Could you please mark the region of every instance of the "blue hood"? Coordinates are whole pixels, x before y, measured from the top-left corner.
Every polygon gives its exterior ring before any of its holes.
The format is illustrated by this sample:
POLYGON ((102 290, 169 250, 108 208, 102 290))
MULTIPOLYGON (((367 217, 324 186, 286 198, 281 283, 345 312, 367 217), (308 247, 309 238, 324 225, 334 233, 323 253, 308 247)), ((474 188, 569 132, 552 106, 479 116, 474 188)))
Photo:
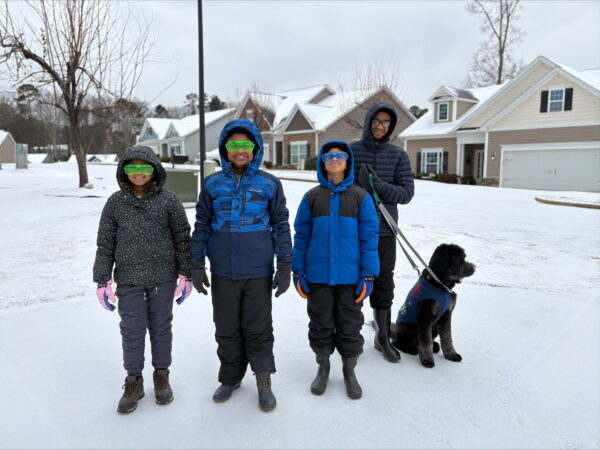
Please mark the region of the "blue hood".
POLYGON ((227 174, 233 173, 231 163, 227 158, 227 152, 225 148, 225 143, 229 135, 233 134, 232 130, 239 128, 241 133, 242 132, 249 135, 256 145, 254 152, 254 158, 249 164, 245 174, 247 176, 251 176, 257 172, 262 162, 263 152, 263 140, 259 130, 253 122, 247 120, 237 119, 228 122, 220 133, 219 144, 219 151, 221 162, 222 171, 227 174))
POLYGON ((363 133, 362 140, 374 145, 377 144, 384 144, 390 141, 391 136, 397 123, 397 114, 393 105, 385 102, 377 102, 370 107, 366 114, 363 127, 363 133), (380 142, 376 142, 371 132, 371 121, 379 110, 383 110, 391 115, 391 123, 388 132, 380 142))
POLYGON ((351 149, 349 145, 342 141, 332 140, 323 144, 319 152, 317 162, 317 174, 319 183, 325 187, 334 190, 345 190, 354 183, 354 157, 351 149), (349 155, 347 162, 346 173, 347 174, 345 178, 338 186, 334 188, 333 182, 328 180, 323 163, 321 159, 322 155, 332 147, 339 147, 349 155))

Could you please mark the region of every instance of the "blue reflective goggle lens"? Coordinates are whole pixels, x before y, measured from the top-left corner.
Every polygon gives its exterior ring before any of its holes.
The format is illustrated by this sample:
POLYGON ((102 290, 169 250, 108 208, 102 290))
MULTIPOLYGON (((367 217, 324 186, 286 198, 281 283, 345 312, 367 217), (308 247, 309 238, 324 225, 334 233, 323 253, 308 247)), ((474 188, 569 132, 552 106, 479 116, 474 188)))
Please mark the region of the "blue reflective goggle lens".
POLYGON ((332 161, 335 157, 338 161, 343 162, 347 161, 348 157, 348 154, 344 152, 331 152, 333 153, 329 153, 323 154, 321 158, 323 162, 327 163, 332 161))

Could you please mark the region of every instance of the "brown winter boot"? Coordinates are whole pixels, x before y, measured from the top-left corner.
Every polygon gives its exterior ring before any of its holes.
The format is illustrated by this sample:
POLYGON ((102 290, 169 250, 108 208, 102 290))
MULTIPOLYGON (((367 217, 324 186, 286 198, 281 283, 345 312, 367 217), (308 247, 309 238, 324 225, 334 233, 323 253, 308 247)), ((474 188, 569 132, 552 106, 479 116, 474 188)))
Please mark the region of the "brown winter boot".
POLYGON ((267 372, 261 373, 256 373, 256 379, 258 391, 259 401, 259 407, 262 411, 267 412, 272 411, 276 406, 276 399, 271 389, 271 380, 270 378, 271 374, 267 372))
POLYGON ((123 386, 124 392, 119 402, 117 411, 120 413, 132 413, 137 407, 138 400, 144 397, 143 381, 143 377, 127 376, 125 380, 125 384, 123 386))
POLYGON ((164 405, 170 403, 174 398, 172 389, 169 383, 169 373, 170 373, 168 369, 156 369, 153 375, 155 398, 156 403, 160 405, 164 405))

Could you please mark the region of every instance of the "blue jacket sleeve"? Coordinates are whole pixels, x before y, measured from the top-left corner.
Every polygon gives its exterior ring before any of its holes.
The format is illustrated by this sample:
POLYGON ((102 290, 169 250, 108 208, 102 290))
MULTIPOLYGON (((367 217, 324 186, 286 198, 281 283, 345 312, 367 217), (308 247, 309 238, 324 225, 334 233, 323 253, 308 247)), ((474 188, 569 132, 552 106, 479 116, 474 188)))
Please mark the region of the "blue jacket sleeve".
POLYGON ((206 181, 202 182, 201 192, 196 207, 196 219, 193 233, 192 234, 190 252, 190 259, 191 263, 204 262, 207 250, 207 244, 211 231, 211 227, 213 212, 212 198, 206 186, 206 181))
POLYGON ((378 253, 378 244, 379 222, 374 203, 370 195, 365 195, 359 211, 359 225, 360 257, 360 274, 361 278, 367 276, 379 276, 380 264, 378 253))
POLYGON ((313 226, 312 215, 306 195, 305 195, 300 204, 296 216, 294 224, 295 233, 294 238, 294 243, 293 262, 292 269, 294 273, 301 275, 305 275, 305 258, 307 249, 309 244, 313 226))
POLYGON ((277 178, 275 191, 273 197, 269 202, 270 224, 272 228, 272 235, 278 263, 292 263, 292 248, 289 221, 289 212, 286 206, 286 200, 281 183, 277 178))
POLYGON ((394 183, 384 183, 383 187, 378 191, 379 196, 384 203, 393 203, 406 204, 410 202, 414 195, 414 181, 408 155, 404 150, 400 150, 401 153, 394 171, 394 183))

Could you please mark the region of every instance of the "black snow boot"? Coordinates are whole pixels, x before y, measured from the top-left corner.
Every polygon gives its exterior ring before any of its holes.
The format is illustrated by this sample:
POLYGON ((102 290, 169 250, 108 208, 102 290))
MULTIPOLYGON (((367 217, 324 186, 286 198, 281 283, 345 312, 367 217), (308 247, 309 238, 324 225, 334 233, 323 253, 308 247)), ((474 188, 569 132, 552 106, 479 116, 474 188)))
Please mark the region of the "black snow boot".
POLYGON ((326 389, 330 370, 330 366, 329 355, 316 355, 316 360, 318 364, 318 371, 316 376, 311 384, 311 392, 315 395, 323 395, 326 389))
POLYGON ((174 398, 172 389, 169 382, 169 373, 170 373, 168 369, 156 369, 153 374, 154 387, 155 395, 155 400, 157 404, 161 405, 165 405, 171 402, 174 398))
POLYGON ((240 386, 242 382, 237 383, 233 385, 221 384, 215 391, 212 398, 214 402, 221 403, 227 401, 231 396, 234 390, 237 390, 240 386))
POLYGON ((373 308, 375 323, 377 328, 374 343, 375 349, 383 353, 384 359, 390 362, 398 362, 400 359, 400 353, 390 344, 390 338, 391 308, 383 309, 373 308))
POLYGON ((262 411, 266 412, 271 411, 276 408, 276 399, 271 389, 271 381, 269 372, 264 372, 260 373, 256 373, 256 379, 258 391, 259 401, 259 407, 262 411))
POLYGON ((342 358, 343 364, 343 373, 346 390, 347 394, 350 399, 360 399, 362 396, 362 389, 357 380, 354 370, 357 365, 358 357, 353 357, 349 358, 342 358))
POLYGON ((123 386, 124 392, 118 404, 118 412, 124 414, 133 412, 137 408, 138 400, 144 397, 143 379, 140 375, 139 377, 133 376, 126 376, 125 383, 123 386))

